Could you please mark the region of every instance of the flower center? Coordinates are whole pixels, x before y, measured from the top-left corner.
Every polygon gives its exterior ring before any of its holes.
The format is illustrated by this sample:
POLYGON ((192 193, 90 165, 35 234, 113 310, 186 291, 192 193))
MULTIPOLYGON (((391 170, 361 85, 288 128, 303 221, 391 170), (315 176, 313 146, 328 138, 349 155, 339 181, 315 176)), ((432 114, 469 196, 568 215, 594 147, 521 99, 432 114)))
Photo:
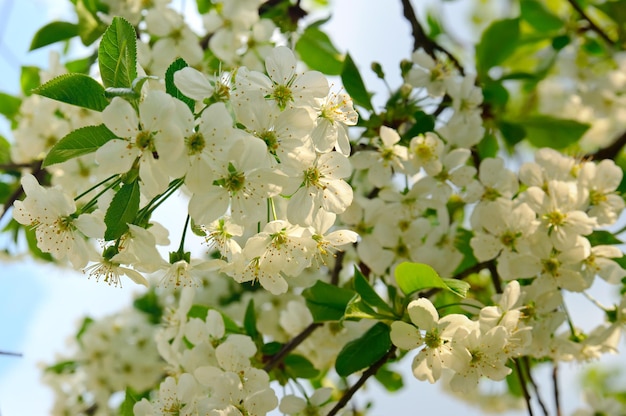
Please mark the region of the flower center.
POLYGON ((284 110, 289 102, 293 100, 293 94, 291 90, 288 86, 284 85, 275 85, 272 97, 277 103, 280 109, 284 110))
POLYGON ((153 152, 155 151, 153 133, 146 131, 140 131, 137 135, 135 139, 135 143, 136 147, 143 151, 148 151, 153 152))
POLYGON ((201 153, 206 146, 206 142, 201 132, 195 132, 187 138, 187 146, 189 155, 195 155, 201 153))

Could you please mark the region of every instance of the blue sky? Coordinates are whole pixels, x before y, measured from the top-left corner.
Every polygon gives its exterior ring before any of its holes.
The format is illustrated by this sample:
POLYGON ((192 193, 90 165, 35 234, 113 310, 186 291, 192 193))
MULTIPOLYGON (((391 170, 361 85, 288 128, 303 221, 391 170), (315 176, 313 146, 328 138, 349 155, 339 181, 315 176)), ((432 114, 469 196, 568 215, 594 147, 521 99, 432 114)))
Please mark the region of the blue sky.
MULTIPOLYGON (((54 360, 55 354, 67 352, 66 339, 72 336, 78 323, 84 315, 102 316, 128 305, 133 291, 138 290, 129 281, 122 290, 88 280, 81 273, 36 263, 30 260, 17 259, 8 263, 0 263, 0 350, 24 353, 22 358, 0 356, 0 412, 1 416, 36 415, 47 415, 52 399, 50 391, 40 384, 39 362, 54 360)), ((336 2, 337 15, 343 18, 330 20, 327 27, 340 50, 350 52, 355 62, 359 63, 367 84, 370 88, 384 91, 384 86, 369 70, 369 62, 373 60, 382 62, 392 84, 399 82, 397 61, 410 56, 411 44, 410 32, 402 17, 399 0, 386 2, 384 7, 374 0, 344 0, 336 2)), ((49 48, 31 53, 26 53, 33 33, 45 23, 65 15, 67 9, 57 7, 68 2, 58 0, 0 0, 0 92, 18 93, 20 65, 47 66, 49 48)), ((418 408, 426 414, 436 411, 440 414, 462 413, 466 416, 479 415, 483 413, 439 392, 439 387, 414 380, 407 370, 404 381, 408 387, 400 394, 391 395, 381 392, 377 386, 370 388, 367 394, 378 403, 375 414, 385 415, 418 408)), ((0 124, 0 133, 7 136, 6 124, 0 124)), ((410 361, 404 361, 404 369, 410 369, 410 361)), ((386 95, 382 92, 378 98, 382 100, 386 95)))

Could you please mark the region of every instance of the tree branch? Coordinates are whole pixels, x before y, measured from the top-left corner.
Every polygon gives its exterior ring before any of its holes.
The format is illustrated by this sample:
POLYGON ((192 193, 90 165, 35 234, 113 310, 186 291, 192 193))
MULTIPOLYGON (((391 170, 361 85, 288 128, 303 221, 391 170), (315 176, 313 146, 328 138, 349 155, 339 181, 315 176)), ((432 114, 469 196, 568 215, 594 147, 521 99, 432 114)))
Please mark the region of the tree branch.
POLYGON ((10 352, 4 351, 0 351, 0 355, 4 355, 18 357, 22 357, 22 354, 20 353, 10 352))
POLYGON ((554 393, 554 399, 556 410, 556 416, 561 416, 560 397, 559 387, 558 382, 558 367, 557 363, 554 363, 553 366, 552 376, 554 393))
POLYGON ((403 8, 403 14, 404 16, 410 24, 413 38, 413 50, 419 49, 420 47, 424 49, 429 56, 436 60, 435 51, 437 50, 446 55, 463 76, 464 74, 464 69, 458 60, 447 50, 429 38, 418 20, 414 9, 410 1, 411 0, 401 0, 403 8))
POLYGON ((529 394, 521 364, 520 363, 520 359, 516 358, 513 360, 515 365, 520 384, 526 404, 529 416, 533 416, 533 412, 529 394))
POLYGON ((378 371, 387 361, 395 356, 396 347, 392 346, 387 353, 366 370, 355 384, 343 394, 341 398, 326 416, 334 416, 345 406, 359 389, 364 385, 368 378, 376 374, 378 371))
POLYGON ((314 332, 314 330, 323 325, 320 323, 311 323, 310 325, 283 346, 282 348, 278 353, 271 357, 270 361, 264 366, 264 370, 267 372, 271 371, 274 368, 292 351, 314 332))
POLYGON ((616 139, 612 144, 607 147, 600 149, 594 153, 586 155, 586 158, 595 160, 614 159, 616 158, 624 146, 626 146, 626 131, 616 139))
POLYGON ((608 36, 603 30, 594 23, 578 3, 577 0, 567 0, 570 4, 580 15, 589 25, 589 28, 601 37, 605 42, 611 46, 615 46, 615 42, 611 39, 608 36))

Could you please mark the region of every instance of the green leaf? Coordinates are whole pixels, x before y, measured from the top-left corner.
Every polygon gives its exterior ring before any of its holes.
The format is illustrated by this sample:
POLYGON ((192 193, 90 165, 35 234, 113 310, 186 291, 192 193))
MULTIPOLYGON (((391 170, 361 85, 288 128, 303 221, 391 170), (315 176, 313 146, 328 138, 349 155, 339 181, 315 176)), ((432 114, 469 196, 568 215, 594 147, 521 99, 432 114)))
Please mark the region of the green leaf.
POLYGON ((293 379, 298 378, 302 378, 309 379, 317 377, 319 374, 319 370, 317 370, 309 360, 302 356, 297 354, 291 354, 286 356, 283 362, 285 368, 285 372, 293 379))
POLYGON ((346 91, 351 97, 354 103, 372 112, 374 111, 371 101, 371 95, 367 90, 357 67, 349 54, 346 54, 341 75, 342 82, 346 91))
POLYGON ((106 212, 104 220, 106 227, 104 238, 107 241, 115 240, 123 235, 128 229, 128 224, 134 221, 139 208, 140 194, 140 189, 138 181, 134 181, 123 185, 113 198, 106 212))
POLYGON ((477 69, 480 77, 484 77, 489 69, 501 63, 507 58, 512 55, 516 48, 519 37, 519 18, 513 19, 506 19, 495 21, 483 32, 480 42, 476 47, 476 53, 477 69))
POLYGON ((280 351, 283 347, 284 344, 281 343, 276 341, 271 341, 271 342, 263 344, 261 348, 261 353, 267 356, 271 356, 276 354, 280 352, 280 351))
POLYGON ((193 114, 195 108, 195 101, 192 99, 186 96, 178 89, 174 83, 174 73, 188 66, 188 64, 181 58, 179 58, 171 64, 168 68, 165 74, 165 82, 166 92, 170 95, 180 100, 186 104, 193 114))
POLYGON ((581 123, 574 120, 562 119, 544 115, 537 115, 528 117, 520 121, 526 131, 528 141, 537 147, 550 147, 556 149, 562 149, 577 142, 589 128, 590 124, 581 123))
POLYGON ((159 302, 159 298, 154 289, 152 288, 139 297, 135 299, 133 303, 134 308, 148 315, 150 323, 156 324, 160 324, 163 313, 163 309, 159 302))
POLYGON ((518 143, 526 137, 526 131, 522 125, 522 124, 507 121, 503 120, 498 120, 497 125, 507 145, 511 147, 515 146, 518 143))
POLYGON ((477 146, 478 153, 481 159, 489 158, 493 158, 497 157, 497 155, 499 148, 498 142, 495 136, 491 133, 487 133, 480 141, 477 146))
POLYGON ((106 26, 98 19, 94 9, 88 0, 86 5, 86 2, 82 0, 77 0, 75 6, 78 19, 78 34, 82 42, 86 46, 88 46, 95 42, 104 32, 106 30, 106 26))
POLYGON ((592 246, 603 245, 610 245, 623 244, 623 242, 619 239, 612 233, 608 231, 604 230, 594 230, 590 235, 586 236, 592 246))
POLYGON ((564 22, 557 16, 551 12, 540 2, 536 0, 524 0, 520 2, 520 14, 522 19, 539 32, 546 33, 561 30, 564 26, 564 22))
POLYGON ((119 410, 119 416, 134 416, 133 408, 136 403, 141 400, 141 397, 133 390, 129 387, 127 387, 125 393, 125 399, 121 404, 119 410))
POLYGON ((97 81, 87 75, 78 73, 62 74, 33 90, 33 93, 66 103, 98 111, 102 111, 110 103, 105 97, 105 90, 97 81))
POLYGON ((69 360, 65 360, 67 361, 62 361, 55 364, 51 366, 45 368, 45 372, 51 372, 56 374, 60 374, 73 373, 79 366, 77 361, 69 360))
POLYGON ((407 295, 424 289, 437 288, 447 290, 463 297, 469 287, 467 283, 462 281, 449 279, 442 279, 434 269, 428 265, 420 263, 403 262, 398 265, 395 270, 395 277, 399 287, 407 295))
POLYGON ((245 311, 244 320, 243 324, 247 335, 254 339, 259 335, 256 325, 256 320, 257 322, 255 308, 253 299, 251 299, 248 304, 245 311))
POLYGON ((98 57, 101 76, 105 87, 122 88, 131 88, 133 80, 137 77, 137 70, 136 33, 134 27, 126 20, 120 17, 114 17, 112 23, 105 32, 98 49, 98 57))
POLYGON ((304 290, 302 294, 306 301, 306 303, 313 316, 314 322, 333 321, 338 321, 343 318, 347 305, 354 296, 355 292, 351 290, 335 286, 318 280, 313 286, 304 290))
POLYGON ((435 123, 435 118, 431 115, 419 110, 414 113, 413 117, 415 121, 409 130, 405 132, 402 136, 408 143, 412 138, 424 133, 434 131, 435 123))
POLYGON ((21 70, 20 83, 22 91, 24 95, 28 96, 32 94, 32 90, 36 89, 41 84, 40 73, 39 75, 40 68, 33 66, 22 66, 21 70))
POLYGON ((63 162, 73 158, 94 152, 104 144, 110 140, 118 137, 103 124, 95 126, 87 126, 73 131, 56 143, 49 152, 43 162, 44 167, 63 162))
POLYGON ((95 63, 95 55, 66 62, 65 66, 70 73, 77 73, 88 74, 92 65, 95 63))
POLYGON ((380 382, 387 391, 391 392, 395 392, 401 390, 404 386, 402 375, 394 371, 389 370, 385 367, 381 367, 375 375, 376 380, 380 382))
POLYGON ((54 43, 72 38, 78 35, 78 27, 76 24, 62 21, 56 21, 48 24, 39 29, 35 34, 31 42, 29 50, 31 51, 54 43))
POLYGON ((593 6, 603 11, 607 16, 609 18, 615 22, 617 26, 617 30, 619 38, 619 41, 624 42, 626 39, 626 0, 615 0, 613 1, 607 1, 597 4, 593 6))
POLYGON ((340 376, 346 377, 355 372, 369 367, 385 355, 391 347, 390 332, 390 328, 382 322, 378 322, 359 338, 347 343, 340 352, 337 357, 335 365, 335 369, 340 376))
POLYGON ((370 306, 379 309, 379 311, 387 313, 394 317, 394 311, 378 294, 374 289, 356 266, 355 265, 354 288, 364 302, 370 306))
POLYGON ((212 0, 197 0, 197 6, 199 14, 204 14, 208 13, 211 9, 215 7, 211 1, 212 0))
POLYGON ((0 114, 4 115, 7 119, 13 121, 17 115, 18 115, 22 100, 20 98, 4 93, 0 92, 0 114))
POLYGON ((80 327, 75 337, 77 341, 80 341, 82 337, 87 330, 95 321, 91 317, 87 316, 85 317, 84 317, 80 327))
POLYGON ((320 30, 318 25, 313 24, 305 29, 296 44, 295 49, 298 53, 302 61, 310 68, 329 75, 341 75, 343 68, 343 58, 341 53, 335 48, 327 34, 320 30))
POLYGON ((352 320, 371 319, 379 320, 388 319, 395 319, 395 316, 384 315, 377 313, 373 308, 363 301, 360 295, 356 295, 348 304, 345 311, 344 315, 344 319, 352 320))

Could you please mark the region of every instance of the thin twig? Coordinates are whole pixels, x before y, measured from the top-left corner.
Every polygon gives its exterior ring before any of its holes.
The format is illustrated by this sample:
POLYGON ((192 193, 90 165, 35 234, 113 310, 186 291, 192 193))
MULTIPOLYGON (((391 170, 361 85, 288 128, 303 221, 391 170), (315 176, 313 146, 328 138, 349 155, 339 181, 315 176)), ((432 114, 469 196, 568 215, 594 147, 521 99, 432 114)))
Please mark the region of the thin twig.
POLYGON ((541 396, 540 391, 532 376, 530 369, 530 365, 528 359, 528 357, 524 357, 524 366, 526 370, 526 373, 528 380, 533 387, 535 394, 537 400, 545 416, 548 416, 549 414, 547 407, 544 402, 541 396))
POLYGON ((411 0, 401 0, 403 8, 403 14, 404 16, 410 24, 413 38, 413 49, 417 51, 420 47, 424 49, 426 53, 434 59, 436 59, 435 50, 437 50, 445 54, 459 71, 461 75, 464 75, 464 69, 458 60, 446 49, 438 44, 428 37, 418 20, 414 9, 410 1, 411 0))
POLYGON ((567 0, 570 4, 580 15, 589 24, 589 28, 601 37, 605 42, 611 46, 615 46, 615 42, 611 39, 608 36, 603 30, 594 23, 578 3, 577 0, 567 0))
POLYGON ((554 362, 553 367, 552 376, 554 396, 554 400, 556 409, 556 416, 561 416, 560 398, 560 394, 558 380, 558 364, 554 362))
POLYGON ((376 374, 378 371, 387 361, 395 356, 396 347, 392 346, 387 353, 366 370, 355 384, 343 394, 341 398, 326 416, 334 416, 345 406, 359 389, 363 386, 367 379, 376 374))
POLYGON ((496 293, 501 294, 503 293, 502 285, 500 279, 496 266, 494 262, 492 262, 487 265, 487 267, 491 275, 492 282, 493 282, 496 293))
POLYGON ((323 325, 320 323, 311 323, 310 325, 283 346, 281 350, 278 353, 271 357, 270 361, 264 366, 264 370, 268 372, 278 365, 284 358, 307 338, 319 327, 323 325))
POLYGON ((527 407, 529 416, 533 416, 533 412, 531 402, 530 395, 527 388, 525 379, 519 359, 513 359, 516 369, 520 384, 523 394, 527 407))
POLYGON ((10 352, 4 351, 0 351, 0 355, 4 355, 18 357, 22 357, 22 354, 20 353, 10 352))
POLYGON ((339 281, 339 276, 341 271, 343 267, 343 260, 345 256, 345 251, 338 251, 335 256, 335 261, 330 277, 330 283, 333 285, 338 285, 339 281))

